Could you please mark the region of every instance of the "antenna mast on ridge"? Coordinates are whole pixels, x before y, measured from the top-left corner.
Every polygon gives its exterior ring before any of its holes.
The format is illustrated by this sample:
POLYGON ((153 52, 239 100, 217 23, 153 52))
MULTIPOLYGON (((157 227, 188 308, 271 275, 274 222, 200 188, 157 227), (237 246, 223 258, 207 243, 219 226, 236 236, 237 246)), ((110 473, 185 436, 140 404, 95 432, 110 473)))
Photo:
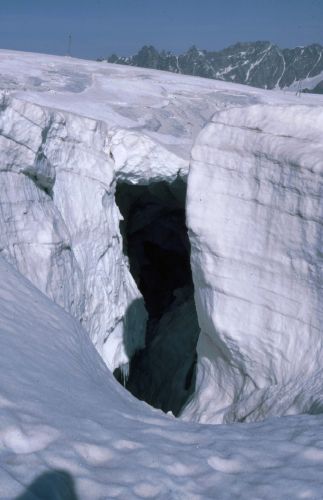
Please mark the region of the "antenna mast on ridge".
POLYGON ((72 40, 72 36, 70 33, 68 36, 68 45, 67 54, 70 58, 71 56, 72 40))

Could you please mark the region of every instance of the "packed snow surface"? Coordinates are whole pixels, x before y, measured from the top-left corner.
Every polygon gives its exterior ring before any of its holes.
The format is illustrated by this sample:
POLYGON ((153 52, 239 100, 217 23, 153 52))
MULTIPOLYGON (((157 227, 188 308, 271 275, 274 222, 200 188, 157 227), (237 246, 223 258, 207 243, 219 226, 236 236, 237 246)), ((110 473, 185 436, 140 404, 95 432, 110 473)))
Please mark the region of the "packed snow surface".
POLYGON ((136 400, 117 383, 100 358, 83 328, 62 309, 47 298, 0 257, 0 388, 0 469, 1 499, 90 499, 132 498, 185 499, 213 498, 224 499, 287 499, 321 498, 323 484, 323 442, 321 438, 323 422, 322 416, 307 416, 275 418, 256 424, 239 424, 223 426, 204 426, 182 422, 150 408, 136 400), (25 490, 33 483, 29 497, 25 490))
MULTIPOLYGON (((82 499, 121 498, 321 498, 323 449, 321 437, 323 400, 322 377, 322 149, 323 101, 318 95, 297 97, 289 93, 264 91, 232 84, 153 71, 50 56, 0 51, 0 406, 0 498, 16 498, 34 479, 33 492, 56 477, 56 485, 64 483, 82 499), (143 346, 147 314, 124 253, 119 224, 121 216, 114 199, 117 182, 142 185, 188 179, 187 222, 191 248, 191 263, 200 332, 195 395, 183 412, 183 418, 206 423, 265 421, 222 426, 203 426, 173 419, 135 400, 113 378, 108 368, 126 367, 134 351, 143 346), (130 322, 125 320, 128 309, 136 304, 130 322), (308 415, 276 417, 300 413, 308 415)), ((185 324, 180 318, 169 324, 185 324)))

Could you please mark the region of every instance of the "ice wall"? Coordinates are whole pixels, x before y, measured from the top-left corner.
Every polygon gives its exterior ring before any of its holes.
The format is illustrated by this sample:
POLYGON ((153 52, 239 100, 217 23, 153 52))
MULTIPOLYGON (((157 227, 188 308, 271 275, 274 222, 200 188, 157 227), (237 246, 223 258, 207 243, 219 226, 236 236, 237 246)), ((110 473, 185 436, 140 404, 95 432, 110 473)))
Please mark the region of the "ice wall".
POLYGON ((101 122, 67 113, 52 110, 9 97, 4 94, 0 97, 0 253, 41 290, 81 321, 89 333, 96 347, 111 369, 127 361, 134 349, 143 345, 146 313, 138 290, 124 260, 119 225, 120 214, 114 202, 115 179, 114 164, 108 153, 107 126, 101 122), (128 307, 136 299, 136 306, 132 308, 132 322, 126 326, 132 331, 126 350, 123 343, 124 329, 123 318, 128 307))
POLYGON ((3 92, 0 97, 0 253, 41 290, 83 323, 97 349, 111 370, 128 362, 135 350, 144 346, 146 313, 142 297, 128 268, 128 262, 123 253, 123 243, 119 228, 121 215, 115 203, 115 189, 117 180, 134 184, 146 184, 164 180, 172 183, 177 177, 186 178, 189 163, 163 147, 141 132, 112 127, 101 121, 27 102, 3 92))
POLYGON ((262 418, 266 416, 310 411, 317 412, 322 406, 322 377, 318 372, 323 363, 322 332, 323 306, 322 269, 323 176, 323 109, 317 106, 260 104, 233 108, 217 113, 201 133, 193 149, 188 185, 187 215, 192 251, 192 268, 195 287, 195 297, 201 333, 198 348, 198 367, 196 396, 185 412, 185 417, 205 422, 244 421, 262 418))

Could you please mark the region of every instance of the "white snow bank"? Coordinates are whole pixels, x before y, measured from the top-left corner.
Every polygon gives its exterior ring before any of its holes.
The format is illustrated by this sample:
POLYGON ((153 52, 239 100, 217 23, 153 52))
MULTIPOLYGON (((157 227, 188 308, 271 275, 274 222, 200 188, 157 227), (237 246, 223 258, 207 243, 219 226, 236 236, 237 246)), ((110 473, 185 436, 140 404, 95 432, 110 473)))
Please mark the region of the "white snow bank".
POLYGON ((321 416, 305 416, 270 419, 263 423, 220 426, 204 426, 189 424, 167 417, 136 400, 115 381, 94 349, 86 333, 66 312, 47 298, 0 257, 0 469, 1 499, 11 499, 23 494, 33 481, 33 491, 42 491, 41 498, 66 497, 66 486, 81 500, 93 500, 106 498, 215 499, 253 499, 320 498, 323 485, 322 479, 323 451, 322 440, 318 439, 323 423, 321 416))
POLYGON ((250 421, 273 415, 322 411, 323 393, 321 368, 323 361, 322 326, 323 314, 322 265, 322 245, 323 147, 322 142, 323 108, 301 105, 267 105, 261 104, 219 112, 201 133, 193 150, 188 186, 188 221, 192 250, 192 269, 196 292, 195 296, 201 332, 198 348, 199 364, 196 396, 186 412, 186 416, 203 422, 250 421))

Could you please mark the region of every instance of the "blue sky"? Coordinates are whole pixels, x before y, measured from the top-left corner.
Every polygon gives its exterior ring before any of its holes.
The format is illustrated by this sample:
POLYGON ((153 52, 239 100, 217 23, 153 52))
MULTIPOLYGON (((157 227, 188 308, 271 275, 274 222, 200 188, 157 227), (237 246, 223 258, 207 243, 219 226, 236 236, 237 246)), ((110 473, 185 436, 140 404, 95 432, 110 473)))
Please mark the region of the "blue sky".
POLYGON ((239 41, 269 40, 283 47, 290 47, 309 44, 314 42, 323 44, 323 0, 149 0, 0 0, 0 48, 5 48, 59 54, 66 54, 68 34, 72 33, 72 55, 77 57, 94 58, 109 55, 114 52, 124 55, 135 53, 143 44, 153 44, 159 49, 163 48, 177 52, 184 51, 194 44, 200 48, 217 50, 239 41))

